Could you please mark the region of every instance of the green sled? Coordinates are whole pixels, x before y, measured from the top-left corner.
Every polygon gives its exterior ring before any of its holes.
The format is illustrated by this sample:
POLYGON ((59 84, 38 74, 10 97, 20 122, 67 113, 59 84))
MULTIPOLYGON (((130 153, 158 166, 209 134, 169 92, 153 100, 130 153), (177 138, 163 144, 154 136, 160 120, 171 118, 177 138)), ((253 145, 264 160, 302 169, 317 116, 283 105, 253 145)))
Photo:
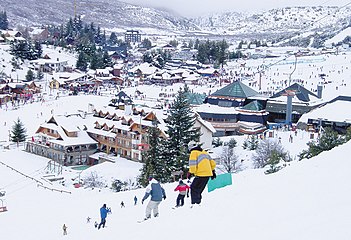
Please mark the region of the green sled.
POLYGON ((216 179, 212 180, 211 178, 207 184, 208 192, 210 192, 216 189, 224 187, 230 185, 232 185, 232 174, 230 173, 227 173, 223 174, 217 175, 216 179))

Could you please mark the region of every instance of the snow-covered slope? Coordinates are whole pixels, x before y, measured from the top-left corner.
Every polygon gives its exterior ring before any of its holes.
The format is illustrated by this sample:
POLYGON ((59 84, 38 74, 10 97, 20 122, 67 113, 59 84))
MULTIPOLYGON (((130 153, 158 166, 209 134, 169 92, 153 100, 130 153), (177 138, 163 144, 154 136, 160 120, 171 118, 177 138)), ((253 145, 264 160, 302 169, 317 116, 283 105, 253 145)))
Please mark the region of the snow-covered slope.
MULTIPOLYGON (((346 240, 351 238, 351 230, 349 226, 351 219, 351 192, 349 171, 351 164, 348 158, 351 141, 311 159, 293 163, 276 174, 264 175, 262 170, 249 170, 233 175, 233 185, 210 193, 204 192, 202 206, 190 210, 188 197, 183 208, 173 210, 177 193, 173 191, 177 183, 165 184, 167 199, 160 204, 160 217, 140 224, 136 221, 143 218, 146 204, 141 205, 140 201, 144 194, 144 189, 115 193, 105 190, 74 189, 72 186, 66 187, 44 184, 50 187, 71 191, 72 195, 38 188, 36 183, 0 164, 0 173, 1 187, 6 187, 7 193, 6 201, 9 211, 0 215, 1 235, 3 239, 10 240, 24 239, 28 240, 47 239, 62 239, 62 224, 68 225, 68 235, 63 238, 78 240, 127 238, 131 240, 146 239, 160 240, 164 239, 175 240, 182 236, 192 239, 224 239, 233 237, 244 240, 248 239, 275 240, 281 239, 294 240, 308 240, 312 239, 327 240, 331 239, 346 240), (99 209, 103 203, 112 208, 112 214, 107 216, 107 225, 105 229, 98 230, 93 227, 94 221, 99 221, 99 209), (135 207, 133 202, 134 195, 140 200, 135 207), (125 204, 126 208, 119 208, 122 200, 125 204), (90 223, 85 222, 88 216, 92 219, 90 223)), ((18 150, 0 151, 0 160, 24 173, 39 179, 40 173, 46 166, 45 159, 18 150)))
POLYGON ((10 26, 15 27, 18 25, 31 26, 36 25, 38 26, 50 24, 61 24, 68 21, 69 18, 75 15, 81 15, 84 21, 88 23, 93 22, 103 28, 139 28, 152 28, 172 30, 192 30, 197 28, 185 18, 170 13, 165 11, 134 5, 118 1, 106 0, 69 1, 63 0, 28 0, 24 1, 20 0, 3 0, 0 9, 6 10, 10 26))

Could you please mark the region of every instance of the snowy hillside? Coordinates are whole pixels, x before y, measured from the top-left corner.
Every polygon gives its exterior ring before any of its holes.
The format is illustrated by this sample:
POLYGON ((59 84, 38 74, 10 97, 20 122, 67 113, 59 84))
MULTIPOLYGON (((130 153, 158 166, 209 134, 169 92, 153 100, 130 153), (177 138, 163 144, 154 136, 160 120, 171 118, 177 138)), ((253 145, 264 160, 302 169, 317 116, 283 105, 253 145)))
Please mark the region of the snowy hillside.
POLYGON ((287 7, 285 8, 274 9, 260 13, 253 13, 255 14, 231 12, 212 14, 192 19, 192 21, 204 30, 232 35, 245 34, 253 34, 258 39, 264 38, 269 39, 273 36, 284 36, 285 33, 306 32, 310 31, 317 32, 322 32, 326 31, 332 36, 348 26, 349 22, 349 17, 351 13, 351 8, 344 8, 340 9, 336 7, 287 7))
POLYGON ((146 204, 141 205, 140 200, 144 194, 144 189, 116 193, 106 190, 75 189, 71 186, 64 187, 50 184, 39 178, 46 165, 46 160, 19 150, 1 151, 0 156, 1 161, 43 182, 45 186, 73 192, 69 194, 46 190, 33 181, 0 164, 1 187, 5 187, 7 191, 6 202, 9 211, 0 214, 1 237, 6 240, 69 239, 75 240, 98 239, 128 239, 132 240, 147 239, 159 240, 163 239, 176 240, 180 235, 192 239, 225 239, 232 236, 244 240, 248 239, 275 240, 285 239, 290 240, 308 240, 312 239, 325 240, 335 239, 346 240, 351 238, 351 230, 349 226, 351 213, 350 174, 351 163, 348 158, 351 142, 311 159, 294 163, 275 174, 265 176, 261 170, 249 170, 233 175, 233 185, 210 193, 204 192, 202 206, 190 210, 188 197, 183 208, 172 210, 177 194, 172 190, 176 187, 176 183, 164 184, 168 198, 160 204, 160 216, 143 223, 137 223, 144 215, 146 204), (99 221, 99 209, 103 203, 112 208, 112 214, 107 216, 107 228, 98 230, 93 227, 94 221, 99 221), (62 236, 62 224, 68 225, 68 236, 62 236), (134 207, 133 202, 134 195, 138 197, 138 204, 134 207), (125 204, 125 208, 119 207, 122 200, 125 204), (90 223, 85 222, 88 215, 91 219, 90 223))
POLYGON ((6 10, 9 21, 10 27, 15 27, 19 25, 30 26, 34 25, 38 26, 50 24, 61 24, 67 21, 70 17, 74 17, 74 14, 81 15, 84 21, 88 23, 93 22, 103 28, 107 28, 111 29, 116 28, 126 29, 135 28, 147 28, 166 29, 170 31, 179 30, 192 30, 197 28, 185 18, 163 11, 150 8, 133 5, 118 1, 106 0, 85 1, 45 0, 28 0, 24 1, 20 0, 3 0, 1 5, 0 10, 6 10))

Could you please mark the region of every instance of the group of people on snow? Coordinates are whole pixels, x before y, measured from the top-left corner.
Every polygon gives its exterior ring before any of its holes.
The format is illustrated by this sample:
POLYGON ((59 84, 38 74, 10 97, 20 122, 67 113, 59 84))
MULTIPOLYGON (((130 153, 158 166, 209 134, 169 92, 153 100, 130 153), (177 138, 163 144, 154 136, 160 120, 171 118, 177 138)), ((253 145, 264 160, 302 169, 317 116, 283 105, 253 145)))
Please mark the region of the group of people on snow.
MULTIPOLYGON (((201 203, 202 198, 202 194, 210 178, 215 180, 216 176, 215 168, 216 164, 215 162, 206 151, 201 148, 200 144, 191 141, 188 146, 190 151, 189 162, 189 179, 194 176, 190 186, 189 186, 180 179, 178 186, 173 191, 179 191, 176 201, 176 207, 180 207, 184 205, 184 200, 185 196, 189 197, 189 191, 190 193, 192 207, 201 203)), ((148 179, 149 183, 145 190, 145 194, 141 201, 142 205, 150 196, 150 200, 146 207, 144 220, 149 220, 153 214, 153 217, 159 217, 159 210, 158 208, 161 202, 166 199, 166 194, 164 189, 158 181, 154 177, 150 176, 148 179)), ((100 224, 95 223, 95 227, 100 228, 105 227, 107 214, 111 211, 104 203, 100 210, 101 221, 100 224)), ((134 205, 138 204, 136 195, 134 198, 134 205)), ((121 203, 121 207, 125 207, 123 201, 121 203)))

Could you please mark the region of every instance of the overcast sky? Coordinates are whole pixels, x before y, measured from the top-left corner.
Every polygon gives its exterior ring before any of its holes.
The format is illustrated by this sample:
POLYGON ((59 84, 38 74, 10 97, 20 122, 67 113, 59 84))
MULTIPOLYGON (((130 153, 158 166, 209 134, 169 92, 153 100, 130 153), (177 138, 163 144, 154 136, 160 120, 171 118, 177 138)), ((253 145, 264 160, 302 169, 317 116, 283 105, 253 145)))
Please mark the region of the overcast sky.
POLYGON ((211 12, 228 11, 238 11, 236 12, 244 11, 265 10, 274 8, 290 6, 325 6, 329 5, 338 6, 342 6, 350 2, 349 0, 120 0, 125 2, 132 3, 140 5, 156 7, 166 8, 174 11, 182 15, 187 17, 198 16, 202 14, 211 12))

